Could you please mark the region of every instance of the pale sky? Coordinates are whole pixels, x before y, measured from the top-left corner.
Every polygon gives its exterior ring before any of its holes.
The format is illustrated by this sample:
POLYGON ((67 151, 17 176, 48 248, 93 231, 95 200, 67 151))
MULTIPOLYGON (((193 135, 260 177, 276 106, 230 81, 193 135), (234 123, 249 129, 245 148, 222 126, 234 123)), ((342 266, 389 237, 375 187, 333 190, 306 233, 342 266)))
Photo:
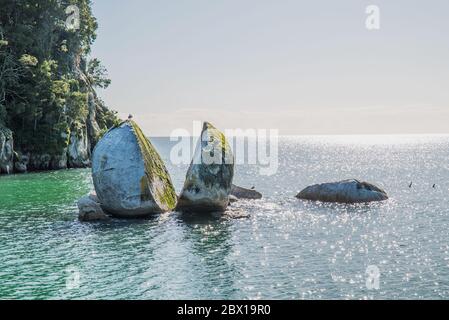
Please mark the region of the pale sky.
POLYGON ((93 10, 99 24, 98 36, 93 48, 93 55, 101 59, 109 71, 112 85, 100 94, 109 106, 125 116, 131 113, 149 136, 168 135, 176 128, 192 129, 192 120, 208 120, 221 129, 246 128, 278 129, 282 135, 334 134, 449 133, 449 0, 423 0, 317 0, 311 1, 287 0, 94 0, 93 10), (365 26, 367 5, 377 5, 380 9, 380 30, 368 30, 365 26))

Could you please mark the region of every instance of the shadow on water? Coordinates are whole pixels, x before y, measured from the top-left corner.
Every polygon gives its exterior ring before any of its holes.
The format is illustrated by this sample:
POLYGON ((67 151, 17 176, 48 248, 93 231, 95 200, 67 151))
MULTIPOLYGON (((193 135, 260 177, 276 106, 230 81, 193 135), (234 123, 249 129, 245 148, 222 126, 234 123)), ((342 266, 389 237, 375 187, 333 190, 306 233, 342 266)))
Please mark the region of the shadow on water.
POLYGON ((233 251, 232 232, 230 229, 232 226, 232 222, 224 218, 222 213, 204 214, 195 214, 177 213, 177 219, 184 229, 184 240, 189 243, 193 254, 200 262, 203 272, 203 276, 198 280, 202 282, 204 292, 207 293, 207 297, 213 297, 232 296, 237 290, 234 282, 238 277, 238 271, 229 258, 233 251))
POLYGON ((202 225, 204 224, 206 225, 218 223, 222 220, 222 213, 218 212, 208 213, 191 213, 177 212, 178 218, 179 220, 188 225, 194 225, 198 224, 202 225))
POLYGON ((111 216, 110 220, 95 222, 91 223, 92 225, 114 227, 123 227, 143 225, 156 222, 160 219, 161 215, 157 214, 153 214, 155 215, 150 215, 148 216, 135 218, 131 217, 129 218, 117 217, 111 216))

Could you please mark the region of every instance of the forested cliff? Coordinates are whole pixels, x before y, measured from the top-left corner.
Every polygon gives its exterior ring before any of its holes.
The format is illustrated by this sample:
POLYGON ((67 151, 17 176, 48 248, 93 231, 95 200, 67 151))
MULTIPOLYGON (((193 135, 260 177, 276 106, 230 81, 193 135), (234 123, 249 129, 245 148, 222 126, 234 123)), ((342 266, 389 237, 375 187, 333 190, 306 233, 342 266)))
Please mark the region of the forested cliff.
POLYGON ((107 108, 95 92, 95 88, 106 88, 110 83, 105 70, 98 59, 90 58, 90 50, 96 36, 97 23, 91 12, 91 2, 87 0, 0 0, 0 173, 6 173, 82 167, 90 166, 91 151, 98 140, 105 131, 118 122, 116 115, 107 108))

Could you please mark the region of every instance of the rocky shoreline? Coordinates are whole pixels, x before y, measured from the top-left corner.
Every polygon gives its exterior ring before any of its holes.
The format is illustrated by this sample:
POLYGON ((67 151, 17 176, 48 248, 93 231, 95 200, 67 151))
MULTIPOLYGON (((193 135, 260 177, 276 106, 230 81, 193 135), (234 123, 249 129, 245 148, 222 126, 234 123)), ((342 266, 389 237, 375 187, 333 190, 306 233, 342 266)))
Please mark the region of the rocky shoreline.
POLYGON ((48 152, 40 153, 17 148, 14 143, 14 134, 10 129, 0 126, 0 174, 26 173, 27 172, 58 170, 70 168, 86 168, 91 167, 92 150, 96 144, 105 128, 101 129, 98 123, 98 115, 110 112, 106 107, 102 106, 94 92, 90 92, 88 104, 89 108, 89 112, 85 122, 74 124, 69 133, 65 132, 60 133, 61 137, 67 140, 67 145, 56 154, 48 152))
POLYGON ((65 8, 62 3, 31 5, 26 2, 15 1, 2 7, 2 20, 0 24, 0 59, 2 67, 0 93, 0 175, 27 172, 91 167, 92 149, 106 130, 119 122, 115 112, 110 111, 95 91, 99 88, 106 89, 111 82, 101 62, 90 54, 92 45, 95 39, 97 26, 89 2, 77 1, 86 29, 82 32, 68 32, 63 27, 65 19, 65 8), (16 17, 9 20, 5 17, 16 17))

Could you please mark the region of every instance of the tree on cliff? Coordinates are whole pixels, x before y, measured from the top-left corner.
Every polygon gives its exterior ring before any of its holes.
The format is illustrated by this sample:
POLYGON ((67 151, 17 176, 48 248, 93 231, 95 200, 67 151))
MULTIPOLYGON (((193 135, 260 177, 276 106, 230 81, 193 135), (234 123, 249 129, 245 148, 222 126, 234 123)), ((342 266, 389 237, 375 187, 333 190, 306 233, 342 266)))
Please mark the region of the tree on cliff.
POLYGON ((32 156, 46 154, 60 157, 69 147, 71 137, 85 133, 88 137, 90 149, 95 145, 100 133, 117 123, 117 117, 96 96, 95 87, 106 88, 110 83, 105 69, 98 59, 88 60, 91 46, 96 36, 97 23, 91 12, 91 4, 89 0, 1 0, 0 17, 0 126, 7 127, 13 131, 15 149, 32 156), (70 18, 66 10, 75 7, 79 20, 78 28, 68 28, 66 20, 70 18))

